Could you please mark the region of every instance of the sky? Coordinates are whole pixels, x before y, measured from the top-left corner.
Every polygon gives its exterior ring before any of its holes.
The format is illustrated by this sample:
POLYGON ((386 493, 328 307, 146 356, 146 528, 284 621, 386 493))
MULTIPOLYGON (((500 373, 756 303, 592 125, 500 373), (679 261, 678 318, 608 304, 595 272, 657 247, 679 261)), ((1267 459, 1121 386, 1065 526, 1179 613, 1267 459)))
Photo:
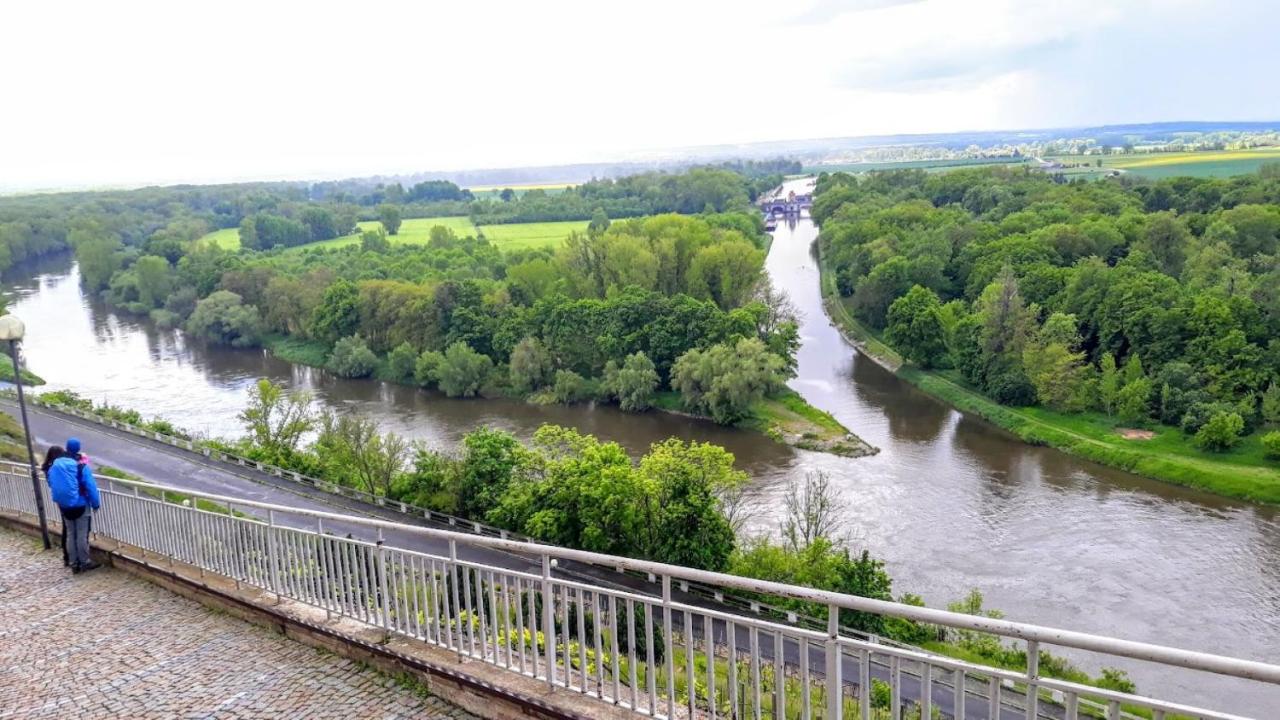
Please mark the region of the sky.
POLYGON ((1275 0, 738 0, 401 2, 157 1, 7 3, 0 40, 0 190, 269 179, 316 179, 422 171, 618 160, 683 146, 876 134, 1057 127, 1170 120, 1280 120, 1280 44, 1274 41, 1280 6, 1275 0))

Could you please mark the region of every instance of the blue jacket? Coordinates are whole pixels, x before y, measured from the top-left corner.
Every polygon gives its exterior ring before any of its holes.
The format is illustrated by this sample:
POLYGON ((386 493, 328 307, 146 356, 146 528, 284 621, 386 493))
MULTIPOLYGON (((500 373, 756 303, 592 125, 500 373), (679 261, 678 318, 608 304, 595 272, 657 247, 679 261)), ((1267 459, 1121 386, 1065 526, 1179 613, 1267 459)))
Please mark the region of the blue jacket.
POLYGON ((72 457, 61 457, 55 461, 49 470, 47 478, 53 501, 63 509, 72 509, 88 505, 96 511, 100 506, 100 495, 90 467, 86 464, 79 479, 77 478, 79 461, 72 457))

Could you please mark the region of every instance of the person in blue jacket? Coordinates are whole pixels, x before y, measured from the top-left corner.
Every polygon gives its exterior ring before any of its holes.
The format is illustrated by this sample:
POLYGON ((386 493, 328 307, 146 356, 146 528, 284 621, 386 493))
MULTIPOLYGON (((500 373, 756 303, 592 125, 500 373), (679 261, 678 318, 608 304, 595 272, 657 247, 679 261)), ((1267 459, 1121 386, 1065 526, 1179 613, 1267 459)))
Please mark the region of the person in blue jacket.
POLYGON ((100 509, 100 495, 89 464, 80 460, 80 440, 74 437, 67 440, 65 453, 51 464, 47 473, 47 479, 53 501, 59 506, 64 526, 64 536, 73 573, 78 573, 100 567, 90 557, 88 540, 91 515, 90 511, 100 509))

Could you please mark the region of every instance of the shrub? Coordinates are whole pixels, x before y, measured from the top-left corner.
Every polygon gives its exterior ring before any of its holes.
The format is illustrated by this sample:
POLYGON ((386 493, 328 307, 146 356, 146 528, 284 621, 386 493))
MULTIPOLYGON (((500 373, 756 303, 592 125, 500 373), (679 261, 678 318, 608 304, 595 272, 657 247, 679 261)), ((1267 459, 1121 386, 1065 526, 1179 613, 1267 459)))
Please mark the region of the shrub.
POLYGON ((1262 436, 1261 442, 1267 457, 1273 459, 1280 460, 1280 431, 1273 431, 1262 436))
POLYGON ((652 361, 642 352, 637 352, 626 357, 621 368, 612 360, 606 365, 605 376, 602 391, 610 398, 617 400, 621 409, 625 411, 644 411, 651 407, 659 381, 659 377, 652 361))
POLYGON ((424 351, 417 359, 414 369, 413 378, 421 387, 428 388, 436 384, 439 379, 439 368, 444 364, 444 354, 438 351, 424 351))
POLYGON ((243 304, 240 295, 220 289, 199 302, 186 325, 187 331, 196 337, 213 342, 238 347, 254 347, 260 343, 261 324, 257 308, 243 304))
POLYGON ((1217 412, 1200 429, 1195 436, 1195 442, 1197 446, 1203 449, 1215 452, 1225 451, 1238 443, 1240 435, 1244 428, 1244 421, 1238 413, 1232 412, 1217 412))
POLYGON ((404 342, 392 350, 388 355, 388 368, 393 379, 401 382, 414 378, 418 354, 408 342, 404 342))
POLYGON ((353 335, 342 339, 337 342, 327 364, 328 369, 340 377, 349 378, 367 377, 373 373, 377 363, 377 357, 367 346, 362 338, 353 335))
POLYGON ((443 356, 443 360, 436 371, 438 387, 449 397, 473 397, 477 394, 488 378, 493 369, 493 363, 490 358, 477 352, 464 342, 456 342, 447 348, 443 356))
POLYGON ((509 367, 509 376, 512 388, 520 393, 528 393, 539 389, 552 379, 553 364, 549 354, 537 338, 526 337, 515 346, 511 353, 509 367))
POLYGON ((553 390, 553 394, 557 402, 565 404, 572 404, 586 400, 593 394, 590 381, 573 371, 569 370, 561 370, 556 372, 553 390))

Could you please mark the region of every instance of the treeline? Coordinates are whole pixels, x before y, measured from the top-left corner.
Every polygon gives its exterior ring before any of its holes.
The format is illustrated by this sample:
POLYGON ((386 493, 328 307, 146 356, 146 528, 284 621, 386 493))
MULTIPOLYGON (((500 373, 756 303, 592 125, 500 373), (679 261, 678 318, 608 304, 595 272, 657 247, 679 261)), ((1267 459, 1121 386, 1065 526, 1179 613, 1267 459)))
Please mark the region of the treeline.
POLYGON ((513 193, 504 200, 478 200, 472 204, 470 214, 476 224, 488 224, 589 219, 598 209, 611 218, 625 218, 667 213, 685 214, 742 210, 762 191, 781 183, 782 174, 751 176, 724 168, 694 168, 679 174, 657 172, 640 174, 621 178, 595 180, 554 193, 534 189, 517 196, 513 193))
POLYGON ((147 255, 115 270, 106 282, 109 297, 168 326, 181 326, 198 338, 239 347, 256 346, 269 337, 285 336, 309 355, 295 359, 325 365, 343 377, 377 376, 439 390, 450 396, 517 395, 547 402, 611 401, 628 410, 645 410, 665 388, 678 392, 688 408, 729 424, 749 415, 752 404, 775 391, 793 374, 798 331, 785 297, 772 291, 763 275, 763 235, 758 215, 733 213, 702 216, 669 215, 594 224, 588 233, 570 235, 560 247, 503 254, 482 238, 460 238, 441 226, 433 229, 427 244, 391 246, 377 231, 366 233, 360 245, 298 253, 238 253, 214 247, 193 246, 172 266, 163 257, 147 255))
POLYGON ((982 168, 934 175, 916 171, 873 173, 862 180, 843 174, 821 177, 813 213, 822 226, 820 240, 824 260, 855 315, 911 361, 925 368, 954 369, 971 385, 1004 405, 1041 405, 1065 412, 1098 411, 1132 427, 1156 422, 1181 427, 1203 449, 1223 451, 1262 426, 1280 421, 1280 180, 1255 176, 1226 179, 1180 178, 1157 182, 1118 181, 1061 183, 1035 172, 982 168))

